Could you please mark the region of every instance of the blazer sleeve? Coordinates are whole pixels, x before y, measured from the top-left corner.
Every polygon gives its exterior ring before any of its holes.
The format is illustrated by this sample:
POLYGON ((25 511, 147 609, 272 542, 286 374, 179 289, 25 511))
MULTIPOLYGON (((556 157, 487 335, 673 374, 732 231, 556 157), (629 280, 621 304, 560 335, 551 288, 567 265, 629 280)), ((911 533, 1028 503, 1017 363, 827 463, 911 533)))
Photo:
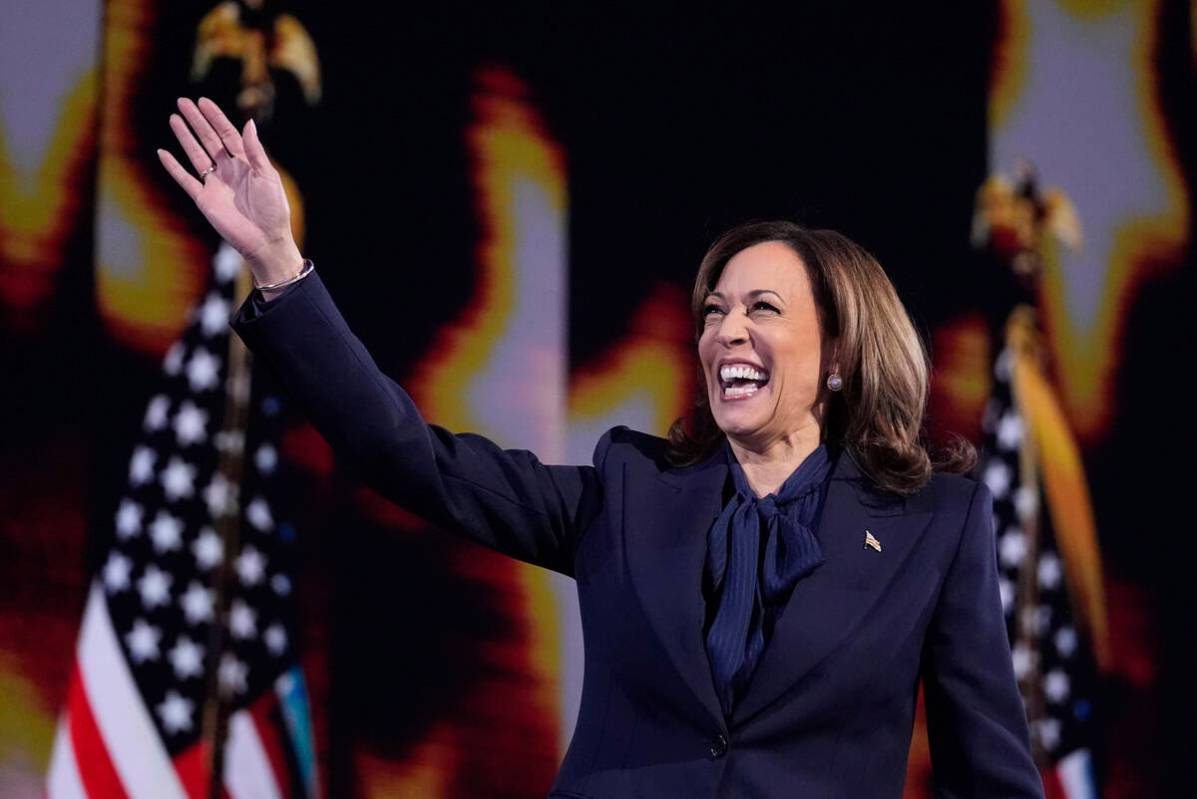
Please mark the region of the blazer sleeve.
POLYGON ((923 656, 923 677, 929 741, 937 795, 940 799, 1044 797, 1042 782, 1031 755, 1027 721, 1015 678, 999 590, 991 491, 982 483, 975 484, 958 549, 948 570, 927 634, 923 656))
POLYGON ((595 449, 595 466, 545 466, 529 450, 503 449, 480 434, 454 433, 425 421, 406 391, 382 372, 336 308, 318 273, 313 273, 272 300, 264 301, 255 289, 230 319, 230 324, 249 349, 272 367, 291 396, 301 405, 351 474, 399 505, 429 521, 507 555, 572 576, 578 539, 598 512, 603 496, 597 469, 610 446, 611 430, 604 434, 595 449))

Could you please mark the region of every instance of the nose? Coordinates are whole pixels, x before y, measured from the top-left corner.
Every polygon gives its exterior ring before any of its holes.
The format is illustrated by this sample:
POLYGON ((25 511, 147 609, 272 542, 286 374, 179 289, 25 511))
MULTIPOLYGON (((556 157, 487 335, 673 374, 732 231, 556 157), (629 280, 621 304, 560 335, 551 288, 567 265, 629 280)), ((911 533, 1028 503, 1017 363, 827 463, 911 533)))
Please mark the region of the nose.
POLYGON ((744 343, 749 340, 746 316, 735 311, 730 311, 721 319, 716 332, 716 339, 719 344, 728 347, 744 343))

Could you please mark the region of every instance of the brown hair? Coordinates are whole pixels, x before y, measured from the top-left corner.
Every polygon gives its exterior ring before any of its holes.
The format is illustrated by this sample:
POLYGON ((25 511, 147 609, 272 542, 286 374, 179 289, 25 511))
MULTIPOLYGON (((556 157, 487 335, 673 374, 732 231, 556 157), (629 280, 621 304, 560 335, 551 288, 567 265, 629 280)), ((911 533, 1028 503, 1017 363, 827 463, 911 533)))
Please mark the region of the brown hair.
MULTIPOLYGON (((844 448, 880 489, 911 495, 925 485, 934 470, 966 472, 977 462, 972 444, 957 436, 934 463, 923 442, 923 424, 929 390, 930 364, 927 351, 893 286, 875 258, 857 244, 833 230, 808 230, 786 220, 744 223, 723 234, 710 246, 699 267, 691 303, 697 341, 703 331, 703 306, 729 260, 739 252, 757 244, 774 241, 786 244, 799 256, 809 275, 824 340, 838 340, 837 362, 844 387, 835 393, 820 385, 820 401, 824 403, 821 434, 825 443, 844 448)), ((705 378, 699 362, 696 402, 690 412, 673 423, 668 434, 668 460, 677 467, 695 463, 710 455, 725 439, 710 410, 705 378)))

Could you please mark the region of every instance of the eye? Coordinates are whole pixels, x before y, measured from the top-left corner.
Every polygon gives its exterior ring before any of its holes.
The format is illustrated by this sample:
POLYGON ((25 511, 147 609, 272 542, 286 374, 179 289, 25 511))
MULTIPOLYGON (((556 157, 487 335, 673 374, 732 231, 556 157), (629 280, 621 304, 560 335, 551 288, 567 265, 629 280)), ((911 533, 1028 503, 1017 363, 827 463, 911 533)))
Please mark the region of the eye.
POLYGON ((714 312, 722 312, 718 306, 711 304, 707 304, 702 310, 702 317, 705 318, 714 312))
POLYGON ((771 311, 776 312, 779 310, 776 307, 765 301, 762 300, 758 301, 752 306, 753 310, 760 308, 764 308, 771 311))

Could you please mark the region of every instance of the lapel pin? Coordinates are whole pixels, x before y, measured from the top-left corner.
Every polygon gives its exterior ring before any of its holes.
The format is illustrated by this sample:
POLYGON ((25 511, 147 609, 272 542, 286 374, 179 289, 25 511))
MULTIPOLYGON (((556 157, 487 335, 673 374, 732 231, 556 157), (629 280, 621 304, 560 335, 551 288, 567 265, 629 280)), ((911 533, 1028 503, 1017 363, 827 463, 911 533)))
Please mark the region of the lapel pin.
POLYGON ((866 548, 871 547, 878 552, 881 552, 881 546, 878 540, 866 529, 866 534, 864 544, 866 548))

